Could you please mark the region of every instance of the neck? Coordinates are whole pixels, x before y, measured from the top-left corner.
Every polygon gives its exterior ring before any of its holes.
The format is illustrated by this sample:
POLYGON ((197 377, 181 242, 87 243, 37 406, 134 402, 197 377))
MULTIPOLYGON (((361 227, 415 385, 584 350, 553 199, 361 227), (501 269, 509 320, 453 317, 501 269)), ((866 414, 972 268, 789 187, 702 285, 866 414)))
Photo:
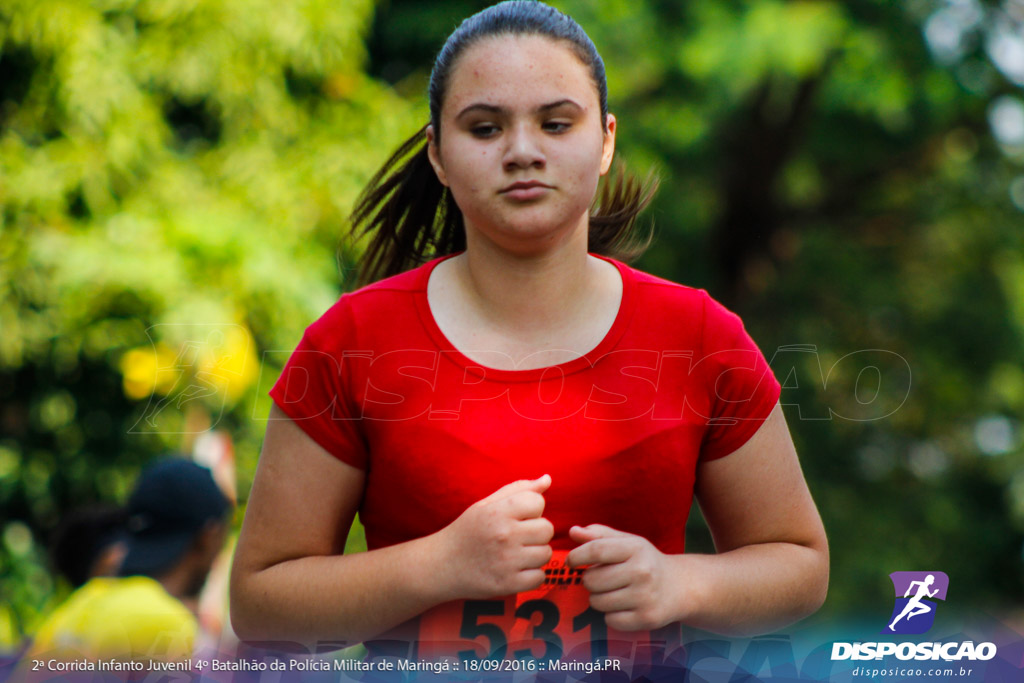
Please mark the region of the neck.
POLYGON ((519 334, 543 333, 571 322, 592 299, 599 279, 599 265, 587 255, 587 231, 576 230, 572 237, 550 249, 525 255, 513 254, 484 239, 475 240, 461 256, 455 258, 454 270, 457 285, 480 315, 499 328, 514 329, 519 334))
POLYGON ((181 602, 191 611, 195 612, 197 607, 196 596, 191 594, 193 581, 190 569, 184 561, 163 574, 154 578, 164 589, 167 593, 181 602))

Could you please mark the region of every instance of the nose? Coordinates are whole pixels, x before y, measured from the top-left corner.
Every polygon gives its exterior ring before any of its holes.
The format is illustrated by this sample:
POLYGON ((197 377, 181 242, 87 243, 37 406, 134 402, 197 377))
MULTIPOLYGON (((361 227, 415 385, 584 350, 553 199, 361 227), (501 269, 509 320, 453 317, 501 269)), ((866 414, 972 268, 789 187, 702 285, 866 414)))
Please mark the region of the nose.
POLYGON ((506 171, 512 171, 520 169, 543 168, 546 162, 544 152, 538 135, 539 131, 531 130, 529 125, 517 125, 510 128, 506 136, 506 145, 503 158, 503 166, 506 171))

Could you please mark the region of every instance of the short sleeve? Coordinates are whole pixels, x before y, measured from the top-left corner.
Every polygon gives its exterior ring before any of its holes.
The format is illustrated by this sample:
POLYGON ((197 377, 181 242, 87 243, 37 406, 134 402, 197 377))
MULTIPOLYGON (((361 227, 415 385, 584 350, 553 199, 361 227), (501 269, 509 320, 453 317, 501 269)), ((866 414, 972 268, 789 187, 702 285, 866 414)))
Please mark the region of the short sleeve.
POLYGON ((335 305, 305 330, 302 338, 285 365, 280 376, 269 394, 279 408, 286 414, 311 438, 329 453, 346 463, 361 469, 367 468, 367 450, 360 429, 360 415, 353 405, 350 371, 357 345, 354 326, 346 295, 343 295, 335 305))
POLYGON ((708 461, 728 455, 744 445, 769 416, 779 399, 781 387, 764 356, 746 330, 740 318, 704 292, 704 306, 701 356, 697 367, 701 370, 700 378, 708 392, 710 409, 701 449, 701 461, 708 461))

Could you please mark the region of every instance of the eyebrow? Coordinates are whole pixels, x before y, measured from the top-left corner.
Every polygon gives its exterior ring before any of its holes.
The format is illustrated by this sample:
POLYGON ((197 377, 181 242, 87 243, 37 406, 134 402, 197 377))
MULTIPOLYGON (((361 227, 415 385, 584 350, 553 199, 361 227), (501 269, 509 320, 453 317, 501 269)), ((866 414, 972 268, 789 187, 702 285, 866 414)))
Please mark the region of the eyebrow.
MULTIPOLYGON (((509 110, 506 108, 485 103, 474 103, 464 108, 456 115, 455 119, 458 120, 468 114, 476 111, 480 111, 502 115, 507 114, 509 110)), ((534 110, 538 113, 543 113, 565 105, 569 105, 582 111, 583 107, 573 100, 568 98, 541 105, 534 110)))

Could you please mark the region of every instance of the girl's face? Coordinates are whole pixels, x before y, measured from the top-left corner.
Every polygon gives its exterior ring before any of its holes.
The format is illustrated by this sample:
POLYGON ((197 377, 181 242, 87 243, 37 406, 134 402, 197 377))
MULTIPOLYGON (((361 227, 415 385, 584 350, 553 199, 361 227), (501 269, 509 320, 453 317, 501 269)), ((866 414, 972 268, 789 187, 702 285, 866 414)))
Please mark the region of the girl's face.
POLYGON ((466 49, 453 66, 440 115, 441 139, 428 127, 429 158, 441 182, 449 187, 464 216, 469 243, 480 237, 516 253, 536 252, 587 232, 589 211, 600 176, 608 171, 614 151, 615 118, 608 114, 607 131, 602 125, 598 92, 588 69, 565 43, 542 36, 517 35, 486 38, 466 49))

